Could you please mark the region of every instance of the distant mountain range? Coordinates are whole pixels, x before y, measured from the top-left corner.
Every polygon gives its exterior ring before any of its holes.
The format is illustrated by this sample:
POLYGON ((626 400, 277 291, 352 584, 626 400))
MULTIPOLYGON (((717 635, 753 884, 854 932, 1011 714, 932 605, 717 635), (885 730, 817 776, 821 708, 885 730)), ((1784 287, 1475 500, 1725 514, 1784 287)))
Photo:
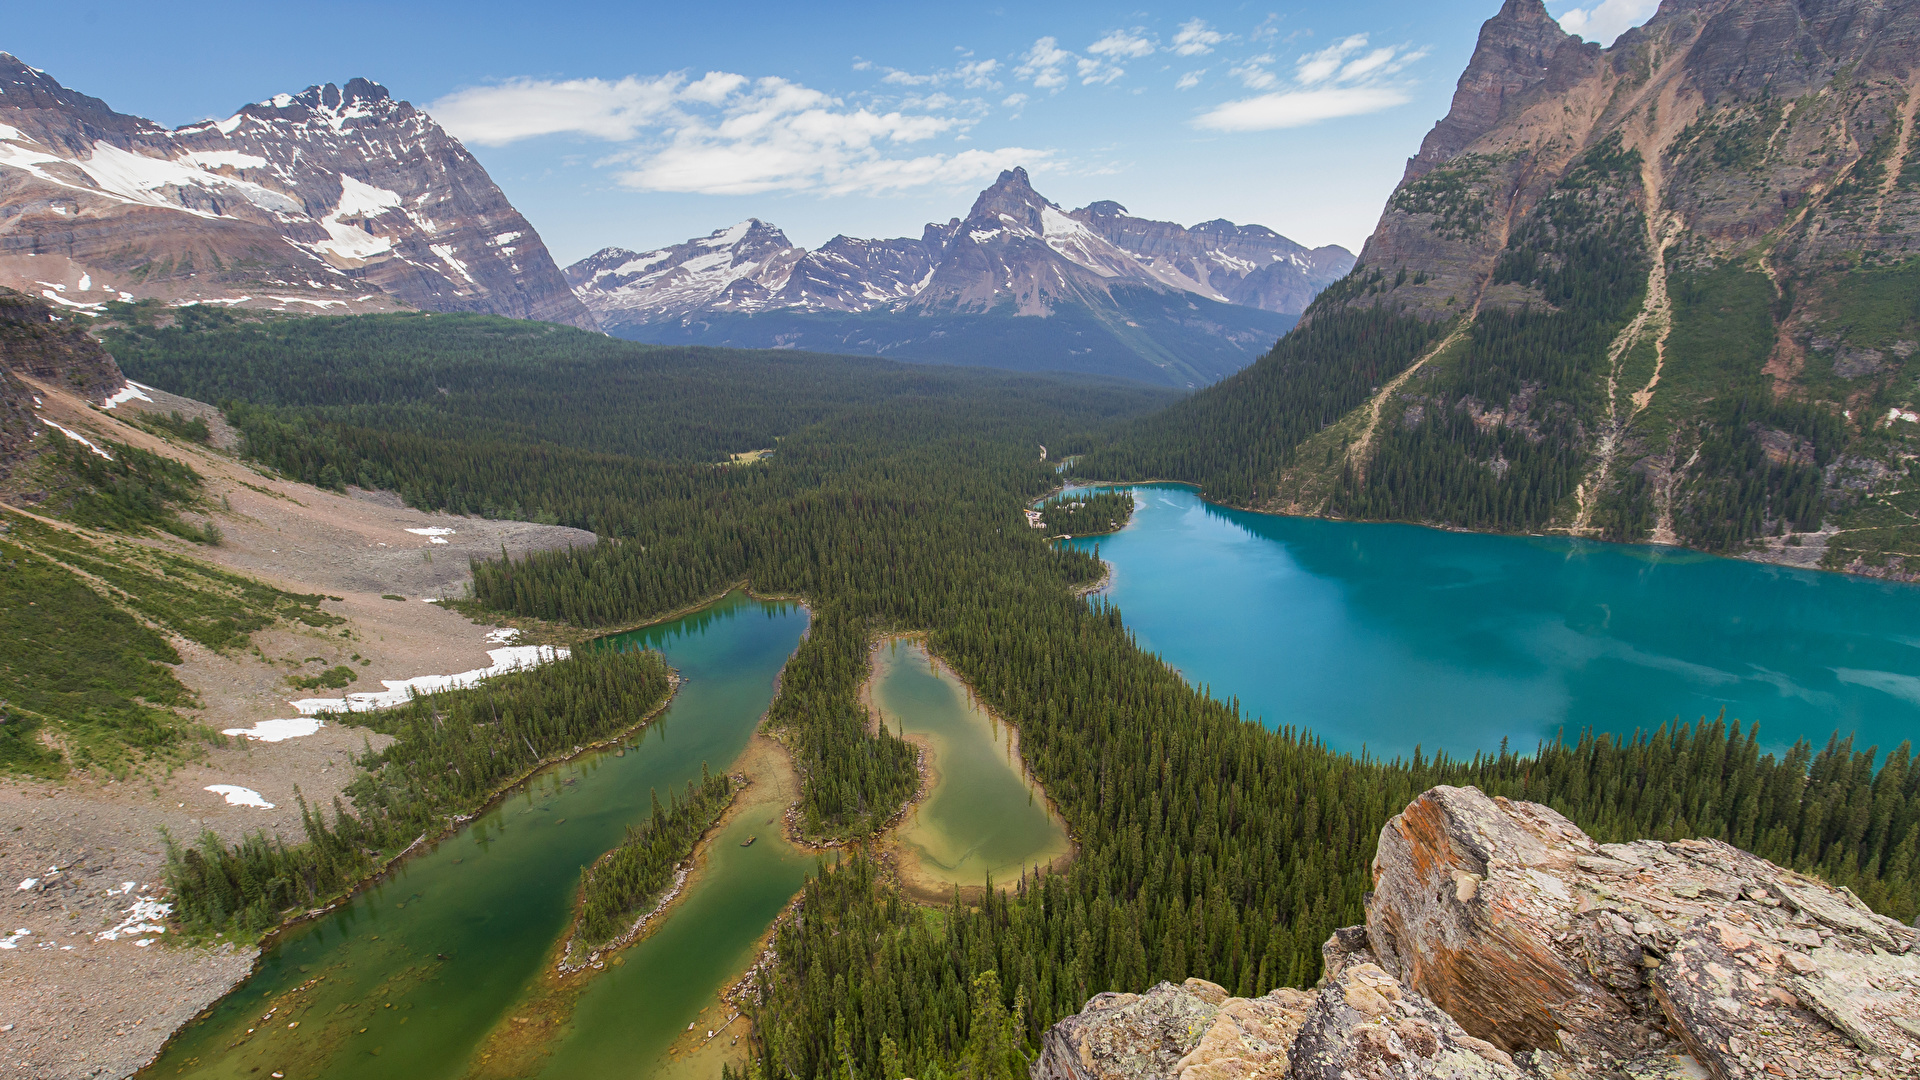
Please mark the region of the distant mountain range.
POLYGON ((475 159, 426 114, 365 79, 313 87, 243 107, 227 118, 168 129, 63 86, 48 75, 0 52, 0 283, 65 305, 85 307, 116 299, 154 298, 337 313, 412 307, 432 311, 476 311, 595 327, 594 318, 572 294, 533 227, 517 212, 475 159))
POLYGON ((1118 375, 1179 386, 1205 385, 1238 370, 1272 345, 1320 290, 1348 273, 1354 256, 1340 247, 1306 248, 1264 227, 1217 220, 1190 227, 1130 217, 1123 206, 1106 200, 1069 213, 1034 191, 1026 171, 1016 167, 980 194, 966 218, 927 226, 920 237, 868 241, 839 235, 814 251, 794 246, 780 230, 755 218, 666 249, 640 253, 609 247, 565 269, 567 280, 608 333, 643 341, 868 353, 902 358, 1118 375))
POLYGON ((1189 227, 1137 218, 1110 200, 1069 212, 1036 193, 1023 169, 1005 171, 962 218, 927 226, 920 237, 865 241, 841 236, 810 252, 757 218, 657 252, 604 249, 561 272, 530 225, 469 153, 427 114, 363 78, 246 105, 228 117, 171 129, 113 109, 0 52, 0 284, 75 309, 98 311, 108 301, 154 299, 337 314, 388 310, 471 311, 566 323, 640 341, 874 354, 903 359, 1112 375, 1179 387, 1205 386, 1243 368, 1289 329, 1317 293, 1349 272, 1354 256, 1337 246, 1308 249, 1264 227, 1216 220, 1189 227))

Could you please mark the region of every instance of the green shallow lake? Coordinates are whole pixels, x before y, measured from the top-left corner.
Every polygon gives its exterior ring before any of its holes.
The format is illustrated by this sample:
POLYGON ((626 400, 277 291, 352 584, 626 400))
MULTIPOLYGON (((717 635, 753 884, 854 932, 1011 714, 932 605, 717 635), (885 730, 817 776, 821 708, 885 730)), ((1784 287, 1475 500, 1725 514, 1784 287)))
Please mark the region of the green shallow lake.
POLYGON ((1348 523, 1253 514, 1210 505, 1185 486, 1136 486, 1137 516, 1121 533, 1069 542, 1098 553, 1113 569, 1108 593, 1142 646, 1161 655, 1190 681, 1273 727, 1304 727, 1338 749, 1404 756, 1417 746, 1468 754, 1508 741, 1522 751, 1564 729, 1570 739, 1584 728, 1622 733, 1720 713, 1761 725, 1762 745, 1778 750, 1805 736, 1819 748, 1836 731, 1886 751, 1920 733, 1920 587, 1721 558, 1672 548, 1450 532, 1403 525, 1348 523))
POLYGON ((918 862, 921 882, 970 885, 1013 880, 1025 870, 1047 864, 1071 851, 1062 822, 1051 810, 1037 784, 1029 779, 1014 749, 1012 732, 975 703, 962 682, 934 664, 919 643, 894 641, 881 648, 876 658, 874 699, 888 728, 919 738, 931 749, 936 778, 931 791, 917 804, 897 831, 900 844, 918 862))
MULTIPOLYGON (((734 595, 685 618, 612 639, 617 646, 659 648, 685 679, 670 708, 633 739, 623 756, 603 751, 549 770, 492 810, 327 916, 285 934, 263 957, 253 976, 175 1040, 143 1076, 258 1079, 278 1070, 290 1080, 430 1080, 463 1076, 477 1046, 537 979, 549 951, 566 929, 582 867, 619 842, 626 825, 647 816, 652 790, 680 789, 707 764, 722 771, 738 757, 772 698, 776 676, 808 624, 804 609, 734 595)), ((746 959, 745 950, 770 922, 807 868, 771 831, 753 848, 715 853, 710 882, 698 882, 658 932, 627 954, 634 960, 603 973, 581 1001, 582 1016, 644 1030, 618 1033, 619 1060, 576 1075, 647 1077, 662 1066, 674 1016, 681 1028, 746 959)))

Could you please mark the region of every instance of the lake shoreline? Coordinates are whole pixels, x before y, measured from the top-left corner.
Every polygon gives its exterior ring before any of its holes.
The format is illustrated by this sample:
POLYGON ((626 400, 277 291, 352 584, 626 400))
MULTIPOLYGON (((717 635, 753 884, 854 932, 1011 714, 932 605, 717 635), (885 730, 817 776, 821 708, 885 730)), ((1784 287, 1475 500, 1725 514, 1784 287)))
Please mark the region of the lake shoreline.
MULTIPOLYGON (((625 965, 624 954, 663 928, 710 871, 716 840, 739 818, 772 805, 784 807, 798 792, 797 776, 782 746, 757 729, 729 767, 729 773, 746 779, 726 809, 702 835, 688 859, 693 864, 681 873, 675 885, 621 938, 594 951, 594 961, 567 967, 565 958, 572 931, 550 951, 537 981, 477 1045, 466 1075, 467 1080, 502 1080, 531 1074, 567 1026, 581 997, 606 968, 625 965)), ((777 929, 778 920, 766 930, 745 968, 723 979, 714 998, 729 1006, 742 977, 759 964, 766 942, 777 929)), ((574 919, 577 926, 579 898, 576 890, 574 919)))
MULTIPOLYGON (((669 691, 643 717, 597 741, 577 747, 563 756, 545 759, 492 791, 478 807, 450 818, 435 834, 424 833, 322 905, 287 917, 266 931, 250 946, 252 953, 247 971, 204 1007, 171 1030, 149 1058, 129 1075, 138 1076, 162 1058, 181 1034, 215 1012, 229 995, 259 972, 260 963, 278 940, 307 922, 322 918, 399 871, 407 860, 440 844, 535 781, 547 770, 563 766, 629 738, 663 714, 676 698, 682 682, 678 672, 668 669, 669 691)), ((189 939, 181 947, 213 948, 217 943, 189 939)))
MULTIPOLYGON (((1113 576, 1105 591, 1141 644, 1194 684, 1270 727, 1311 732, 1338 751, 1390 759, 1440 749, 1465 758, 1506 745, 1527 751, 1590 731, 1619 739, 1704 717, 1761 725, 1762 750, 1781 756, 1801 737, 1820 748, 1835 731, 1886 752, 1911 734, 1920 661, 1911 629, 1912 584, 1716 556, 1687 548, 1255 513, 1207 502, 1189 485, 1136 486, 1140 511, 1126 532, 1097 542, 1113 576)), ((1077 540, 1066 545, 1091 554, 1097 541, 1077 540)))
MULTIPOLYGON (((969 704, 981 710, 992 724, 1007 732, 1009 753, 1019 764, 1019 777, 1038 792, 1048 815, 1059 822, 1068 846, 1065 852, 1028 872, 1062 874, 1078 855, 1080 847, 1065 819, 1020 751, 1020 733, 1017 727, 998 715, 963 677, 932 650, 927 631, 882 634, 870 645, 867 677, 862 683, 859 699, 869 713, 876 730, 884 723, 884 713, 877 699, 882 651, 902 643, 920 646, 937 676, 951 680, 965 691, 969 704)), ((920 748, 920 787, 872 838, 877 853, 893 870, 897 884, 910 900, 935 907, 950 902, 957 887, 964 903, 977 903, 987 895, 985 885, 958 885, 920 870, 920 860, 901 836, 905 823, 933 792, 941 777, 930 738, 917 734, 902 736, 920 748)), ((996 891, 1009 892, 1019 887, 1019 876, 996 882, 996 891)))
MULTIPOLYGON (((330 915, 402 873, 416 858, 429 854, 476 821, 486 817, 516 795, 531 791, 544 777, 608 751, 646 730, 679 701, 686 679, 678 668, 670 667, 668 692, 641 715, 597 739, 544 759, 494 788, 481 803, 447 819, 441 827, 424 833, 322 905, 292 914, 262 934, 251 948, 246 970, 193 1014, 167 1032, 166 1037, 132 1075, 145 1075, 156 1063, 165 1060, 187 1033, 214 1017, 235 992, 263 973, 263 964, 275 947, 308 924, 330 915)), ((762 597, 736 583, 699 606, 646 620, 641 627, 662 626, 723 602, 736 591, 757 604, 788 604, 805 611, 805 602, 786 596, 762 597)), ((619 632, 598 632, 582 645, 619 636, 619 632)))
POLYGON ((1765 549, 1736 552, 1716 552, 1688 545, 1654 540, 1616 540, 1576 535, 1568 531, 1520 532, 1468 528, 1431 522, 1400 519, 1365 519, 1287 509, 1244 506, 1214 500, 1205 495, 1202 486, 1188 481, 1165 479, 1138 480, 1083 480, 1065 483, 1043 496, 1041 502, 1072 488, 1127 488, 1153 486, 1179 487, 1190 490, 1202 501, 1212 507, 1272 517, 1323 521, 1357 525, 1400 525, 1453 534, 1522 537, 1572 540, 1630 548, 1668 549, 1735 561, 1905 584, 1920 583, 1920 573, 1870 566, 1858 557, 1843 568, 1826 567, 1822 558, 1830 532, 1824 530, 1794 534, 1798 537, 1818 538, 1818 545, 1788 546, 1785 537, 1762 537, 1765 549))

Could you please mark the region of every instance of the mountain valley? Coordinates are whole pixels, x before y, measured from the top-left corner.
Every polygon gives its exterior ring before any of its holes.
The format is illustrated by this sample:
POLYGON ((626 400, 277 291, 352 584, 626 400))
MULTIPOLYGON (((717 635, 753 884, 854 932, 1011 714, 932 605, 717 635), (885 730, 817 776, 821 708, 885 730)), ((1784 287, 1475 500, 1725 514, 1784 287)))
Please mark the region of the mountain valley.
POLYGON ((554 11, 481 3, 410 37, 404 8, 341 33, 313 11, 121 18, 154 40, 113 56, 133 78, 86 66, 123 26, 7 42, 174 117, 350 64, 421 95, 422 109, 365 79, 319 84, 176 128, 119 112, 0 52, 0 865, 0 1079, 597 1080, 1879 1080, 1920 1068, 1920 637, 1920 133, 1920 0, 1672 0, 1603 47, 1617 4, 1550 15, 1541 0, 1389 10, 1408 45, 1342 8, 1278 23, 1093 10, 1104 36, 953 54, 932 74, 879 62, 942 36, 918 8, 806 24, 787 7, 597 9, 586 37, 554 11), (1138 206, 1167 175, 1173 160, 1186 220, 1250 205, 1342 235, 1337 204, 1294 206, 1312 169, 1388 197, 1359 256, 1218 218, 1190 226, 1046 199, 1033 177, 1106 176, 1138 206), (945 218, 944 192, 993 179, 966 211, 911 236, 798 246, 765 216, 817 194, 843 229, 898 191, 945 218), (1479 26, 1444 119, 1383 172, 1362 141, 1414 115, 1479 26), (692 208, 735 225, 649 252, 602 246, 692 208), (1244 177, 1207 176, 1222 148, 1248 153, 1244 177), (571 260, 563 270, 503 183, 571 260))

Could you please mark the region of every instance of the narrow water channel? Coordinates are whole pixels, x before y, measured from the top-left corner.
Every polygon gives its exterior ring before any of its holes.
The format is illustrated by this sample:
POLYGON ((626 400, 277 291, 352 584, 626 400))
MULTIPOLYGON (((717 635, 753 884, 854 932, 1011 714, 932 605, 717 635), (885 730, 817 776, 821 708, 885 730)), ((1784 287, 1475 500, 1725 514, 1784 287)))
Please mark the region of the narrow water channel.
POLYGON ((1014 882, 1024 871, 1056 862, 1072 852, 1064 826, 1020 761, 1011 726, 997 722, 944 667, 933 662, 919 642, 895 640, 881 646, 876 655, 872 698, 885 726, 919 742, 931 752, 933 779, 931 789, 909 812, 894 834, 902 854, 902 881, 924 893, 950 890, 951 885, 980 886, 990 877, 997 882, 1014 882))
MULTIPOLYGON (((294 929, 272 945, 251 977, 177 1038, 142 1076, 257 1080, 278 1073, 290 1080, 456 1080, 471 1069, 477 1049, 541 976, 551 948, 566 930, 582 867, 619 842, 626 826, 649 813, 651 792, 682 788, 706 763, 719 772, 738 758, 771 700, 777 674, 806 628, 805 610, 734 594, 692 615, 611 640, 615 646, 659 648, 685 679, 669 709, 618 751, 609 748, 547 771, 504 802, 324 917, 294 929)), ((745 954, 811 865, 778 845, 757 846, 692 887, 663 927, 581 1000, 583 1019, 646 1030, 619 1038, 619 1066, 575 1075, 648 1077, 663 1066, 674 1032, 656 1029, 686 1022, 746 960, 745 954)))

